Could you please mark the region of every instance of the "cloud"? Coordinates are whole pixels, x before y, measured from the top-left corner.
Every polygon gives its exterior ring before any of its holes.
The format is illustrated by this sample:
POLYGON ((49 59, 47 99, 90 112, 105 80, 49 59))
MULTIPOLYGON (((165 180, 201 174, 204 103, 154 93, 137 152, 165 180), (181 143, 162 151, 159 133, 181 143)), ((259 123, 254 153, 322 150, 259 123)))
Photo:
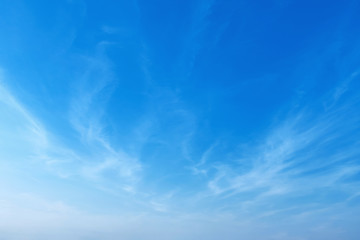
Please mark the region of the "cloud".
POLYGON ((115 178, 123 181, 120 185, 127 185, 134 189, 134 185, 140 178, 140 174, 142 167, 137 156, 132 156, 124 150, 118 147, 113 147, 104 131, 103 117, 105 113, 107 101, 110 97, 116 84, 116 79, 111 69, 111 64, 104 53, 106 46, 99 44, 96 57, 86 57, 85 66, 85 70, 75 85, 75 90, 71 100, 69 114, 69 120, 73 127, 79 134, 84 145, 87 145, 90 149, 90 156, 87 157, 87 161, 84 161, 80 171, 83 176, 88 179, 96 182, 100 181, 103 184, 113 184, 115 178), (113 178, 107 179, 108 176, 113 176, 113 178))
POLYGON ((121 149, 115 150, 107 140, 102 132, 102 127, 98 118, 97 113, 90 110, 94 98, 106 87, 108 83, 96 83, 93 89, 87 86, 89 91, 83 93, 73 106, 72 110, 72 119, 73 125, 78 131, 87 145, 97 151, 79 151, 76 147, 72 147, 60 142, 58 138, 45 129, 42 123, 32 115, 28 109, 5 87, 4 80, 4 73, 2 77, 0 88, 0 109, 3 115, 0 125, 3 142, 0 146, 5 149, 1 152, 2 159, 6 159, 5 164, 9 164, 20 160, 24 162, 23 168, 29 167, 34 168, 35 166, 39 167, 36 172, 47 171, 51 173, 56 177, 65 178, 74 178, 81 177, 94 182, 94 185, 102 184, 106 184, 114 185, 115 182, 119 182, 119 186, 127 186, 126 189, 134 189, 134 185, 139 179, 139 173, 142 167, 138 160, 121 149), (113 178, 107 179, 108 174, 113 178), (121 181, 114 181, 114 178, 121 181), (7 138, 7 142, 3 141, 7 138))
MULTIPOLYGON (((230 19, 226 19, 222 21, 218 21, 218 23, 221 22, 220 26, 214 28, 211 24, 211 14, 215 11, 217 2, 216 0, 207 0, 203 1, 195 1, 193 8, 193 13, 191 17, 191 24, 188 30, 184 36, 183 43, 183 50, 180 59, 178 67, 183 71, 183 77, 188 78, 193 73, 194 69, 197 59, 203 50, 206 49, 212 48, 217 45, 220 39, 226 29, 230 23, 230 19)), ((231 16, 231 12, 230 14, 227 16, 231 16)))
POLYGON ((1 73, 0 80, 0 111, 2 116, 0 120, 0 129, 1 133, 0 142, 0 157, 2 160, 3 164, 12 164, 17 162, 25 162, 31 159, 32 155, 42 152, 49 147, 49 135, 41 123, 27 110, 25 106, 18 101, 5 85, 4 80, 4 73, 1 73))
MULTIPOLYGON (((264 204, 271 199, 278 201, 295 197, 311 196, 318 199, 325 205, 328 199, 317 196, 316 191, 321 191, 328 188, 328 194, 338 191, 344 191, 345 196, 352 196, 356 188, 356 180, 350 181, 348 180, 360 173, 360 165, 357 160, 360 155, 359 139, 355 136, 360 132, 357 124, 360 120, 359 115, 353 115, 349 119, 348 114, 354 111, 359 105, 358 99, 347 96, 348 100, 335 103, 329 108, 325 108, 314 113, 309 107, 292 114, 275 126, 270 131, 264 138, 261 144, 254 146, 242 155, 249 156, 236 161, 236 165, 220 162, 206 164, 206 168, 215 172, 214 176, 208 180, 208 187, 210 194, 216 198, 229 199, 242 196, 244 200, 234 207, 264 204)), ((304 206, 309 203, 305 201, 299 205, 304 206)), ((277 206, 273 206, 271 210, 276 210, 277 206)), ((292 205, 288 200, 287 204, 292 205)))
MULTIPOLYGON (((34 138, 40 142, 38 143, 46 144, 46 133, 44 129, 36 118, 30 114, 27 110, 11 93, 5 86, 4 81, 4 70, 0 69, 0 102, 2 103, 7 107, 11 109, 15 110, 16 114, 20 115, 22 119, 26 121, 27 125, 27 129, 32 133, 38 137, 34 138)), ((4 113, 9 112, 4 110, 4 113)))

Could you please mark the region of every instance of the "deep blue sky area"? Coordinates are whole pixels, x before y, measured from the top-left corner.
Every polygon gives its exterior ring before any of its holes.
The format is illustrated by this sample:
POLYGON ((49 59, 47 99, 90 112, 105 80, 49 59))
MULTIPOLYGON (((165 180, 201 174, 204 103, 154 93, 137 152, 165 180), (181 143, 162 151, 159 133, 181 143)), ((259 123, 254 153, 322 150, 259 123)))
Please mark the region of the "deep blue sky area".
POLYGON ((360 2, 355 0, 343 1, 272 0, 268 1, 232 0, 121 0, 117 1, 73 0, 0 0, 0 239, 8 240, 27 239, 31 240, 54 239, 84 240, 181 239, 314 240, 358 240, 360 210, 360 2))

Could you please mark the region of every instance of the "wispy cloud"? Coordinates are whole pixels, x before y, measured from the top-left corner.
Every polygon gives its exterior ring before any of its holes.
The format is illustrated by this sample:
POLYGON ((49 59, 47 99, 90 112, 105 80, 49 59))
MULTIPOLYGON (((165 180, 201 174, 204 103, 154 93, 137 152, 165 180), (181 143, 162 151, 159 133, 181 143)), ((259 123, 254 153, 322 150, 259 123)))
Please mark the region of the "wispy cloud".
MULTIPOLYGON (((26 127, 30 132, 36 136, 33 140, 35 140, 39 146, 41 145, 46 146, 47 142, 47 139, 46 132, 43 127, 39 122, 13 95, 7 88, 5 85, 4 80, 5 76, 4 70, 0 69, 0 101, 7 106, 7 107, 16 112, 20 115, 22 119, 24 119, 26 123, 26 127)), ((5 120, 7 119, 2 119, 5 120)))
POLYGON ((204 49, 210 49, 216 46, 222 35, 228 26, 231 21, 230 19, 226 19, 218 28, 212 28, 210 17, 214 10, 217 3, 218 2, 215 0, 194 1, 193 12, 191 19, 191 24, 189 27, 188 31, 185 35, 184 40, 183 53, 179 59, 179 69, 183 70, 183 77, 188 78, 192 73, 198 57, 204 49))
MULTIPOLYGON (((89 91, 80 95, 80 99, 74 100, 71 112, 71 121, 74 127, 80 134, 81 138, 90 150, 84 152, 63 143, 47 130, 30 112, 26 107, 17 100, 5 86, 2 79, 0 87, 0 101, 6 109, 2 110, 3 114, 8 113, 3 120, 7 121, 12 118, 12 115, 17 118, 15 122, 3 122, 0 127, 11 131, 6 135, 6 131, 2 131, 2 139, 9 139, 13 138, 14 130, 18 131, 17 134, 17 141, 22 146, 7 148, 10 150, 14 148, 21 148, 19 155, 8 152, 1 153, 15 161, 14 157, 30 160, 27 164, 40 164, 41 168, 49 171, 58 177, 65 178, 78 177, 80 176, 94 182, 94 185, 101 184, 113 184, 114 179, 122 180, 116 188, 120 190, 129 191, 129 189, 135 189, 133 185, 140 179, 138 174, 141 170, 141 165, 137 158, 131 156, 121 149, 114 149, 103 134, 101 123, 101 116, 96 115, 97 111, 92 111, 92 102, 99 92, 107 86, 108 82, 92 82, 95 84, 94 89, 90 87, 89 91), (106 179, 110 174, 113 179, 106 179)), ((98 106, 99 109, 103 106, 98 106)))
POLYGON ((87 157, 87 161, 83 161, 81 169, 81 174, 85 177, 95 181, 103 180, 103 184, 115 180, 106 179, 110 172, 114 172, 113 177, 120 179, 124 181, 121 185, 128 186, 133 184, 139 180, 139 174, 142 168, 137 156, 132 156, 124 150, 118 147, 113 147, 104 131, 106 127, 103 122, 103 118, 106 113, 107 101, 110 97, 117 83, 117 79, 111 69, 111 64, 105 53, 106 48, 103 44, 99 44, 96 57, 86 57, 85 70, 75 85, 75 88, 70 105, 69 120, 76 131, 79 133, 84 144, 97 151, 90 150, 91 155, 87 157))
MULTIPOLYGON (((333 104, 331 108, 323 109, 320 113, 315 115, 307 108, 291 115, 276 125, 264 139, 262 144, 253 148, 249 157, 238 160, 238 165, 228 165, 220 162, 206 166, 215 170, 215 176, 208 181, 208 187, 211 193, 224 199, 240 195, 246 196, 247 193, 253 193, 252 198, 244 199, 244 203, 256 203, 275 196, 286 198, 293 196, 312 196, 316 195, 315 191, 335 186, 334 191, 342 189, 349 196, 353 194, 358 183, 347 180, 360 172, 360 166, 357 160, 360 156, 359 140, 357 136, 359 132, 358 124, 360 120, 359 115, 354 115, 349 119, 348 114, 359 108, 359 100, 352 98, 344 102, 333 104), (353 188, 347 188, 352 184, 353 188), (244 164, 249 167, 244 168, 244 164)), ((340 96, 337 94, 339 86, 335 90, 334 100, 338 100, 340 96)), ((346 91, 343 86, 341 91, 346 91)))

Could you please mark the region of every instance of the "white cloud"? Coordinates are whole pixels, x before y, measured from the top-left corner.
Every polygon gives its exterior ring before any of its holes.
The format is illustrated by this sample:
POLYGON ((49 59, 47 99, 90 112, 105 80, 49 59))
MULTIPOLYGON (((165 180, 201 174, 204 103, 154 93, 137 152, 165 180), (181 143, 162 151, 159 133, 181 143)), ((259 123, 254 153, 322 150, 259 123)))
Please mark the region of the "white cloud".
MULTIPOLYGON (((61 143, 56 137, 46 130, 44 126, 30 112, 4 85, 4 76, 2 76, 0 88, 0 110, 2 114, 0 121, 1 136, 0 155, 4 164, 15 166, 19 161, 23 162, 22 168, 37 168, 38 174, 42 171, 49 171, 56 177, 67 178, 80 176, 91 181, 95 184, 108 184, 105 171, 115 171, 114 175, 119 181, 121 186, 125 185, 134 190, 134 184, 140 180, 138 174, 141 170, 141 165, 137 158, 130 155, 120 149, 114 150, 111 145, 104 137, 100 125, 86 122, 87 118, 92 119, 91 113, 87 113, 94 96, 88 95, 82 96, 80 109, 76 108, 79 117, 74 120, 74 125, 81 134, 86 138, 90 148, 95 147, 97 151, 81 152, 76 149, 61 143)), ((95 96, 105 85, 99 84, 92 92, 95 96)))
MULTIPOLYGON (((214 166, 213 162, 205 166, 215 171, 215 175, 208 181, 209 194, 216 198, 227 199, 232 197, 250 194, 251 197, 246 198, 238 204, 232 207, 236 208, 240 205, 246 206, 266 203, 270 199, 284 199, 297 196, 314 196, 316 191, 327 188, 328 192, 335 191, 345 191, 345 195, 352 195, 356 189, 354 184, 345 180, 360 173, 360 165, 357 160, 360 155, 359 141, 349 134, 360 131, 354 122, 360 121, 360 116, 347 117, 349 106, 353 106, 354 102, 345 101, 339 105, 334 103, 332 107, 319 110, 320 114, 315 116, 309 109, 294 114, 278 124, 264 139, 263 144, 251 148, 245 155, 250 156, 239 160, 237 164, 232 164, 217 162, 214 166), (243 168, 241 164, 246 162, 249 167, 243 168)), ((272 211, 277 209, 274 205, 272 211)))

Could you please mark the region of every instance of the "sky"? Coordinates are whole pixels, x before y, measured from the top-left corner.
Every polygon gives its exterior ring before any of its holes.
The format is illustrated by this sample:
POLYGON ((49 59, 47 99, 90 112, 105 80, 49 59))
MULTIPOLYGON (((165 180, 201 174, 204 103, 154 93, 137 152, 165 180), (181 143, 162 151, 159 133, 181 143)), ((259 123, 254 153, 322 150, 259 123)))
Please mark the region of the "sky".
POLYGON ((73 0, 0 0, 0 239, 7 240, 119 240, 181 240, 185 239, 228 240, 357 240, 360 233, 360 1, 284 0, 255 1, 245 0, 121 0, 117 1, 73 0))

